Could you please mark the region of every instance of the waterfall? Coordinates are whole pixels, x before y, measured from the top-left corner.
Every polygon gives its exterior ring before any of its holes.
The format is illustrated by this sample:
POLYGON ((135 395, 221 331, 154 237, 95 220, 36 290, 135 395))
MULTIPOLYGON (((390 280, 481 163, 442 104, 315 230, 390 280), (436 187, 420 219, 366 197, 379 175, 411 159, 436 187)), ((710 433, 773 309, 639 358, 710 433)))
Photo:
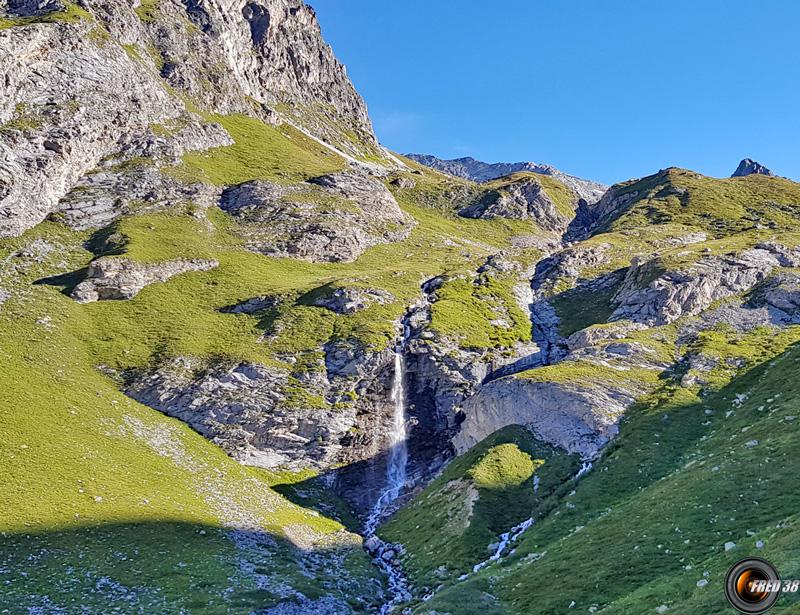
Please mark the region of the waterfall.
POLYGON ((404 354, 405 347, 409 334, 409 328, 405 325, 402 339, 395 349, 394 356, 394 372, 390 398, 393 404, 392 426, 389 436, 389 457, 387 462, 386 479, 386 484, 375 504, 366 524, 366 535, 373 535, 388 505, 400 496, 407 480, 407 472, 408 452, 406 438, 406 432, 404 354))
POLYGON ((387 486, 385 491, 387 503, 399 497, 405 484, 407 476, 406 468, 408 459, 406 439, 405 394, 404 383, 404 362, 401 345, 395 352, 394 359, 394 378, 391 393, 391 400, 394 404, 392 430, 390 436, 390 456, 387 468, 387 486))
POLYGON ((375 533, 389 505, 401 495, 407 479, 408 452, 406 438, 406 431, 404 355, 406 343, 410 335, 410 328, 405 324, 402 339, 395 348, 394 357, 394 372, 390 396, 393 406, 391 430, 389 434, 389 452, 386 471, 386 483, 371 512, 365 525, 365 547, 372 556, 375 564, 385 572, 388 578, 390 600, 382 605, 380 611, 381 615, 391 613, 395 607, 411 598, 408 582, 395 559, 398 555, 396 547, 381 540, 375 533))

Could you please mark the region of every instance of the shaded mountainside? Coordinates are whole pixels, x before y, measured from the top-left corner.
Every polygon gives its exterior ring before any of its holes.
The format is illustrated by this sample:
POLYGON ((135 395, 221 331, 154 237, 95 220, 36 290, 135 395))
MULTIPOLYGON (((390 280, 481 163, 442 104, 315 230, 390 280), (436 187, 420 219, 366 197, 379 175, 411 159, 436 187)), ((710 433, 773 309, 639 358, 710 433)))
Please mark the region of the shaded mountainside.
MULTIPOLYGON (((322 38, 312 9, 295 0, 6 1, 1 8, 0 228, 0 468, 8 480, 0 499, 0 607, 23 613, 379 613, 398 603, 416 613, 725 612, 722 578, 728 564, 746 554, 765 554, 788 577, 799 577, 794 460, 799 452, 796 371, 800 333, 800 184, 759 172, 721 180, 674 168, 608 188, 532 164, 448 175, 382 149, 375 140, 363 102, 322 38), (376 518, 374 506, 385 487, 397 428, 392 391, 405 390, 406 489, 376 518), (384 522, 364 541, 365 520, 384 522)), ((783 597, 775 612, 793 612, 797 598, 783 597)))

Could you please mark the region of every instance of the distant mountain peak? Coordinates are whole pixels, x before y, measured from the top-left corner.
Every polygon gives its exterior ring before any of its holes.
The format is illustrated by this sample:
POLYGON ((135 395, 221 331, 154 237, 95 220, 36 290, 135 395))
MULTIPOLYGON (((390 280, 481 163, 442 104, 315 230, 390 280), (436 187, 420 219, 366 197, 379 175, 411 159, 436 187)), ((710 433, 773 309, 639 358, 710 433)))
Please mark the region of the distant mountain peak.
POLYGON ((765 166, 756 161, 749 158, 744 158, 739 164, 737 168, 731 177, 741 177, 756 174, 770 176, 775 176, 775 173, 765 166))
POLYGON ((432 155, 424 154, 406 154, 407 157, 421 164, 450 175, 479 182, 485 182, 518 172, 529 172, 551 176, 567 186, 580 198, 585 200, 589 203, 593 203, 599 200, 609 187, 603 184, 569 175, 549 165, 532 162, 498 163, 487 163, 468 156, 460 158, 445 160, 432 155))

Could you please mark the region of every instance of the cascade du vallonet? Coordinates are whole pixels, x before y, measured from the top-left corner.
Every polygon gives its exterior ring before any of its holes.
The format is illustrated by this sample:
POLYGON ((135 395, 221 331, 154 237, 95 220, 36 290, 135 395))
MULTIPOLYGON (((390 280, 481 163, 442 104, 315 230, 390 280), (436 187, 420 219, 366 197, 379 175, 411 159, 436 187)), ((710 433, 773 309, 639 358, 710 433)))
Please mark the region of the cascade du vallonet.
MULTIPOLYGON (((608 187, 538 163, 494 164, 388 151, 377 141, 364 102, 322 36, 314 10, 299 0, 0 0, 0 465, 0 613, 32 615, 181 614, 336 615, 359 614, 467 615, 728 613, 724 587, 727 569, 746 556, 764 557, 787 577, 800 578, 797 458, 800 451, 800 185, 747 158, 728 179, 672 167, 608 187)), ((786 593, 770 612, 797 613, 800 596, 786 593)))

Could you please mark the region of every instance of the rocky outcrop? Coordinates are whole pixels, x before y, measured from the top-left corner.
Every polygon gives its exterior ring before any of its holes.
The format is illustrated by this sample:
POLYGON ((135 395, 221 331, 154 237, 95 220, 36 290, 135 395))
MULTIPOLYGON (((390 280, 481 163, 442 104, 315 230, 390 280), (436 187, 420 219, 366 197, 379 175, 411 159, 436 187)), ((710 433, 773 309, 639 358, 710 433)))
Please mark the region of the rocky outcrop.
POLYGON ((778 267, 800 264, 800 252, 777 244, 767 243, 734 255, 704 257, 684 268, 674 271, 663 271, 659 260, 635 260, 614 300, 615 308, 610 320, 620 320, 625 319, 653 326, 670 323, 686 314, 695 315, 709 307, 714 301, 752 289, 778 267))
POLYGON ((416 187, 416 182, 412 179, 408 177, 404 176, 399 176, 392 179, 390 183, 394 186, 398 188, 405 189, 412 189, 416 187))
POLYGON ((156 282, 164 282, 177 275, 193 271, 206 271, 218 266, 218 261, 207 259, 178 260, 155 264, 144 264, 135 262, 125 258, 111 257, 102 257, 93 261, 89 266, 85 280, 78 284, 71 293, 71 297, 79 303, 87 303, 102 300, 124 300, 133 298, 145 287, 156 282))
POLYGON ((576 194, 578 199, 582 199, 589 203, 594 203, 602 197, 608 187, 600 183, 575 177, 564 173, 549 165, 544 165, 531 162, 507 163, 485 163, 470 157, 448 160, 443 160, 431 155, 419 154, 406 154, 407 157, 421 164, 451 175, 479 182, 485 182, 519 172, 529 172, 552 176, 566 186, 576 194))
POLYGON ((800 316, 800 276, 795 273, 782 273, 770 280, 763 292, 763 302, 769 307, 782 313, 778 316, 782 321, 791 322, 796 322, 800 316))
POLYGON ((390 303, 394 301, 394 297, 387 291, 376 289, 348 288, 338 288, 329 294, 325 294, 314 300, 314 305, 320 307, 326 308, 338 314, 351 314, 365 309, 371 305, 376 304, 382 305, 390 303))
POLYGON ((464 403, 464 420, 453 440, 457 452, 462 453, 501 428, 510 425, 524 425, 542 440, 587 458, 593 457, 618 431, 618 421, 640 391, 625 388, 611 383, 593 385, 589 383, 566 384, 551 382, 539 382, 512 376, 490 382, 464 403))
POLYGON ((586 239, 595 231, 601 228, 606 223, 624 213, 629 205, 639 197, 639 191, 631 188, 627 183, 614 186, 607 191, 597 203, 591 204, 585 200, 580 202, 576 211, 576 216, 570 223, 564 239, 571 242, 586 239))
POLYGON ((142 403, 184 421, 191 427, 220 446, 233 457, 243 463, 267 468, 280 467, 326 467, 341 449, 340 441, 355 424, 355 411, 310 408, 294 409, 282 407, 286 400, 284 391, 289 379, 288 371, 245 362, 229 368, 210 368, 197 375, 193 360, 181 358, 149 375, 136 378, 126 390, 127 394, 142 403))
POLYGON ((282 367, 248 363, 209 365, 188 357, 178 358, 156 368, 127 374, 126 393, 139 402, 184 421, 199 433, 212 440, 240 462, 266 468, 313 469, 326 470, 341 464, 351 464, 372 458, 381 453, 391 418, 391 403, 389 399, 393 363, 391 351, 373 352, 356 342, 336 341, 325 345, 323 360, 317 369, 282 367))
POLYGON ((770 176, 775 176, 775 173, 763 165, 751 159, 747 158, 741 161, 731 177, 742 177, 755 174, 770 176))
POLYGON ((298 185, 285 185, 259 181, 245 183, 224 191, 219 206, 239 222, 239 230, 251 250, 275 256, 286 256, 317 262, 352 262, 370 246, 402 240, 408 236, 414 223, 412 219, 403 213, 393 196, 384 185, 372 177, 356 170, 320 177, 298 185))
POLYGON ((520 182, 516 182, 499 190, 490 192, 476 202, 462 209, 458 212, 462 217, 489 219, 499 217, 513 219, 532 219, 541 229, 549 231, 562 231, 567 227, 569 220, 557 211, 556 205, 547 194, 539 182, 534 180, 525 180, 520 182))
POLYGON ((266 310, 275 308, 283 301, 283 297, 274 295, 265 295, 247 299, 238 303, 220 308, 220 312, 234 314, 243 314, 252 315, 266 310))
MULTIPOLYGON (((59 0, 7 0, 7 9, 10 14, 22 17, 27 17, 38 16, 53 12, 65 10, 65 4, 59 0)), ((0 4, 1 8, 5 2, 0 4)))
POLYGON ((173 210, 191 203, 196 209, 196 215, 201 217, 201 212, 218 202, 221 190, 211 185, 198 183, 186 184, 164 174, 154 164, 136 164, 119 169, 99 169, 84 176, 75 185, 59 202, 56 211, 51 215, 52 219, 63 222, 75 230, 102 228, 124 215, 173 210))

